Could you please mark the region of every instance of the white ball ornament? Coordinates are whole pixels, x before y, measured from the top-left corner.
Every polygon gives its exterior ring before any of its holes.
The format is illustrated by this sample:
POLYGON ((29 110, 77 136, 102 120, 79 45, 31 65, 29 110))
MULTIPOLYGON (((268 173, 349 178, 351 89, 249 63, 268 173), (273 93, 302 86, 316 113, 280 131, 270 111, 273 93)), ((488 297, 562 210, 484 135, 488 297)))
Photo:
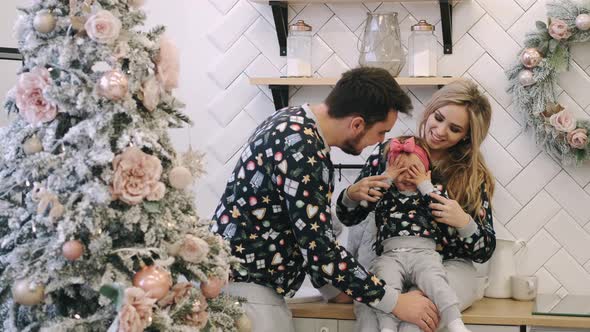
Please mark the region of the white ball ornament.
POLYGON ((21 279, 23 280, 18 280, 13 284, 12 291, 13 298, 15 302, 23 305, 32 306, 41 303, 44 297, 44 287, 38 284, 32 283, 25 279, 21 279))
POLYGON ((35 135, 25 141, 23 145, 23 151, 28 155, 34 154, 39 152, 43 150, 43 147, 41 142, 39 138, 35 135))
POLYGON ((532 85, 536 83, 533 77, 533 72, 530 70, 522 70, 518 75, 518 80, 520 84, 524 86, 528 86, 532 85))
POLYGON ((192 175, 187 168, 181 166, 177 166, 172 169, 169 174, 169 181, 172 187, 180 190, 184 189, 190 185, 193 181, 192 175))
POLYGON ((50 12, 46 11, 39 11, 35 16, 33 20, 33 26, 36 31, 40 33, 48 33, 52 32, 55 28, 56 24, 56 19, 50 12))
POLYGON ((590 15, 588 14, 581 14, 576 17, 575 22, 576 27, 580 30, 585 31, 590 29, 590 15))

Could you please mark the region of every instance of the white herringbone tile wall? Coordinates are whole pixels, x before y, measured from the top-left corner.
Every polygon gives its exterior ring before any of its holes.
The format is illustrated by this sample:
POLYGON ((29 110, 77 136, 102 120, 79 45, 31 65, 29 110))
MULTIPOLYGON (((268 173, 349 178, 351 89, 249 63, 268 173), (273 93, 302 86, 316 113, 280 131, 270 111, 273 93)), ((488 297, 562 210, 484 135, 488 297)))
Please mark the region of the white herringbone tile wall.
MULTIPOLYGON (((533 29, 535 20, 546 20, 546 0, 465 0, 456 4, 453 10, 453 30, 454 54, 439 56, 440 75, 465 76, 474 80, 490 99, 494 112, 490 134, 484 145, 485 158, 496 177, 497 190, 493 202, 496 230, 500 238, 526 240, 528 248, 519 265, 519 272, 538 275, 542 292, 575 293, 590 293, 590 163, 580 168, 563 167, 535 146, 531 134, 522 130, 519 110, 514 107, 511 96, 505 92, 506 79, 503 71, 511 65, 522 45, 524 34, 533 29)), ((176 0, 172 6, 169 2, 152 0, 146 4, 150 25, 163 24, 169 26, 169 35, 180 45, 182 66, 181 84, 177 94, 187 105, 187 112, 195 122, 194 128, 172 131, 172 137, 177 148, 182 151, 190 145, 206 152, 208 175, 196 185, 198 207, 202 216, 211 214, 237 158, 239 148, 255 126, 274 111, 269 88, 250 86, 247 78, 258 76, 277 76, 285 72, 285 57, 280 57, 271 9, 268 5, 241 0, 176 0)), ((438 41, 442 43, 439 7, 437 2, 401 3, 361 2, 345 4, 298 4, 289 6, 289 20, 303 19, 313 27, 313 70, 318 77, 334 77, 357 64, 358 54, 356 44, 363 31, 363 21, 367 11, 398 11, 404 47, 408 44, 409 27, 421 18, 436 24, 438 41)), ((571 71, 561 76, 559 82, 559 101, 579 117, 590 117, 590 43, 573 47, 573 63, 571 71)), ((412 132, 425 104, 435 89, 422 87, 408 89, 415 107, 414 117, 401 116, 390 136, 412 132)), ((290 104, 321 102, 330 91, 329 87, 293 87, 290 104)), ((14 81, 11 76, 17 66, 0 62, 0 69, 3 73, 0 88, 2 95, 14 81)), ((336 150, 332 157, 336 163, 362 163, 367 151, 360 157, 349 156, 336 150)), ((342 171, 342 182, 337 185, 339 191, 356 178, 356 171, 342 171)), ((10 0, 0 5, 3 17, 15 4, 26 0, 10 0)), ((0 41, 10 43, 9 31, 0 31, 0 41)), ((1 29, 8 29, 9 25, 2 23, 1 29)), ((401 75, 407 74, 405 67, 401 75)))

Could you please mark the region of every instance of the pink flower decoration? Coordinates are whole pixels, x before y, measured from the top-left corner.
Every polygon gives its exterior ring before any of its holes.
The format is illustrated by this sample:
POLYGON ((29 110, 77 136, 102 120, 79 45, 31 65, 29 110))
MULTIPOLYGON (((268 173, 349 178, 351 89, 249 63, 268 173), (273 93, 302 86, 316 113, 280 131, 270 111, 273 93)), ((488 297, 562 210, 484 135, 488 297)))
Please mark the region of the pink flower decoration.
POLYGON ((163 87, 166 91, 170 91, 178 86, 179 74, 179 55, 176 47, 171 40, 166 37, 162 37, 160 40, 160 51, 156 61, 157 75, 163 87))
POLYGON ((150 111, 154 111, 157 107, 160 100, 160 90, 161 90, 159 81, 153 76, 146 80, 143 84, 141 90, 142 95, 141 96, 142 102, 146 109, 150 111))
POLYGON ((114 157, 113 164, 114 176, 111 190, 113 199, 119 199, 128 204, 136 204, 140 203, 145 199, 153 201, 161 200, 164 196, 165 192, 165 185, 159 181, 162 172, 162 168, 160 160, 153 156, 146 154, 136 147, 131 146, 125 149, 123 153, 114 157))
POLYGON ((208 314, 207 310, 208 306, 206 300, 202 299, 203 300, 198 300, 193 304, 192 311, 189 315, 185 317, 186 323, 188 325, 196 327, 197 329, 201 329, 205 327, 207 323, 208 319, 208 314))
POLYGON ((86 22, 84 27, 89 37, 96 42, 104 44, 111 44, 118 38, 121 30, 121 21, 109 11, 105 10, 101 10, 89 17, 89 18, 86 22))
POLYGON ((22 117, 28 122, 34 125, 51 121, 57 116, 57 106, 45 98, 44 93, 45 89, 50 86, 51 82, 49 71, 43 67, 35 67, 29 72, 19 75, 16 87, 16 103, 22 117))
POLYGON ((156 299, 149 297, 141 288, 131 287, 125 290, 124 304, 119 313, 119 332, 129 332, 142 331, 146 328, 151 325, 152 319, 153 307, 156 299))
POLYGON ((197 237, 193 235, 187 234, 184 239, 179 249, 178 255, 184 259, 185 261, 197 264, 205 260, 209 252, 209 246, 207 242, 202 239, 197 237))
POLYGON ((567 25, 564 21, 557 19, 550 18, 550 22, 551 22, 548 28, 548 32, 552 38, 553 38, 559 41, 560 40, 568 39, 572 34, 567 25))
POLYGON ((126 304, 121 307, 118 316, 119 321, 118 332, 139 332, 144 331, 140 316, 132 305, 126 304))
POLYGON ((168 306, 174 304, 180 303, 182 301, 187 297, 188 297, 190 292, 193 287, 191 283, 187 282, 176 283, 172 288, 165 297, 158 301, 158 305, 162 307, 168 306))
POLYGON ((567 134, 567 138, 568 144, 572 147, 576 149, 583 149, 586 147, 588 140, 587 133, 587 129, 583 128, 577 128, 567 134))
POLYGON ((552 115, 549 120, 550 124, 558 131, 569 132, 576 128, 576 120, 571 112, 567 111, 568 110, 564 110, 552 115))

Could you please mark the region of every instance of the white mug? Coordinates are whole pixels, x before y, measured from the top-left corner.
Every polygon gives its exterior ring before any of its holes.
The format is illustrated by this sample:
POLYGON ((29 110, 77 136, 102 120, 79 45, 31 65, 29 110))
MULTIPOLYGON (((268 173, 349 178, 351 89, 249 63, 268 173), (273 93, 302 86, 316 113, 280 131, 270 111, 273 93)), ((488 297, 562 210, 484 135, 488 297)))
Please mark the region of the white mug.
POLYGON ((533 300, 537 294, 538 282, 538 278, 533 275, 512 275, 511 278, 512 298, 516 300, 525 301, 533 300))
POLYGON ((486 289, 489 285, 489 280, 488 276, 479 276, 477 277, 476 278, 475 299, 475 301, 480 300, 484 297, 484 293, 486 289))

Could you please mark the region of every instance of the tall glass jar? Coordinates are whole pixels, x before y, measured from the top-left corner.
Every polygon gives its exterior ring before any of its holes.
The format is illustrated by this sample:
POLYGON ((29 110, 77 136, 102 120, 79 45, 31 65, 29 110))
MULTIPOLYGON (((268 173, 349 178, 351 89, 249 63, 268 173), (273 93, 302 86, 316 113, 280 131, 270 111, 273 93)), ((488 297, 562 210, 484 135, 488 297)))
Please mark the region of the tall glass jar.
POLYGON ((374 13, 368 12, 360 50, 359 64, 363 66, 384 68, 390 72, 393 76, 397 76, 400 72, 405 63, 405 56, 401 41, 399 25, 396 12, 384 13, 374 13))
POLYGON ((411 34, 408 40, 409 76, 422 77, 437 76, 437 46, 438 44, 434 35, 434 26, 428 23, 424 20, 420 20, 417 24, 411 27, 411 34))
POLYGON ((312 75, 311 55, 312 33, 312 27, 308 25, 302 20, 298 20, 295 24, 289 26, 289 34, 287 40, 287 76, 292 77, 311 77, 312 75))

